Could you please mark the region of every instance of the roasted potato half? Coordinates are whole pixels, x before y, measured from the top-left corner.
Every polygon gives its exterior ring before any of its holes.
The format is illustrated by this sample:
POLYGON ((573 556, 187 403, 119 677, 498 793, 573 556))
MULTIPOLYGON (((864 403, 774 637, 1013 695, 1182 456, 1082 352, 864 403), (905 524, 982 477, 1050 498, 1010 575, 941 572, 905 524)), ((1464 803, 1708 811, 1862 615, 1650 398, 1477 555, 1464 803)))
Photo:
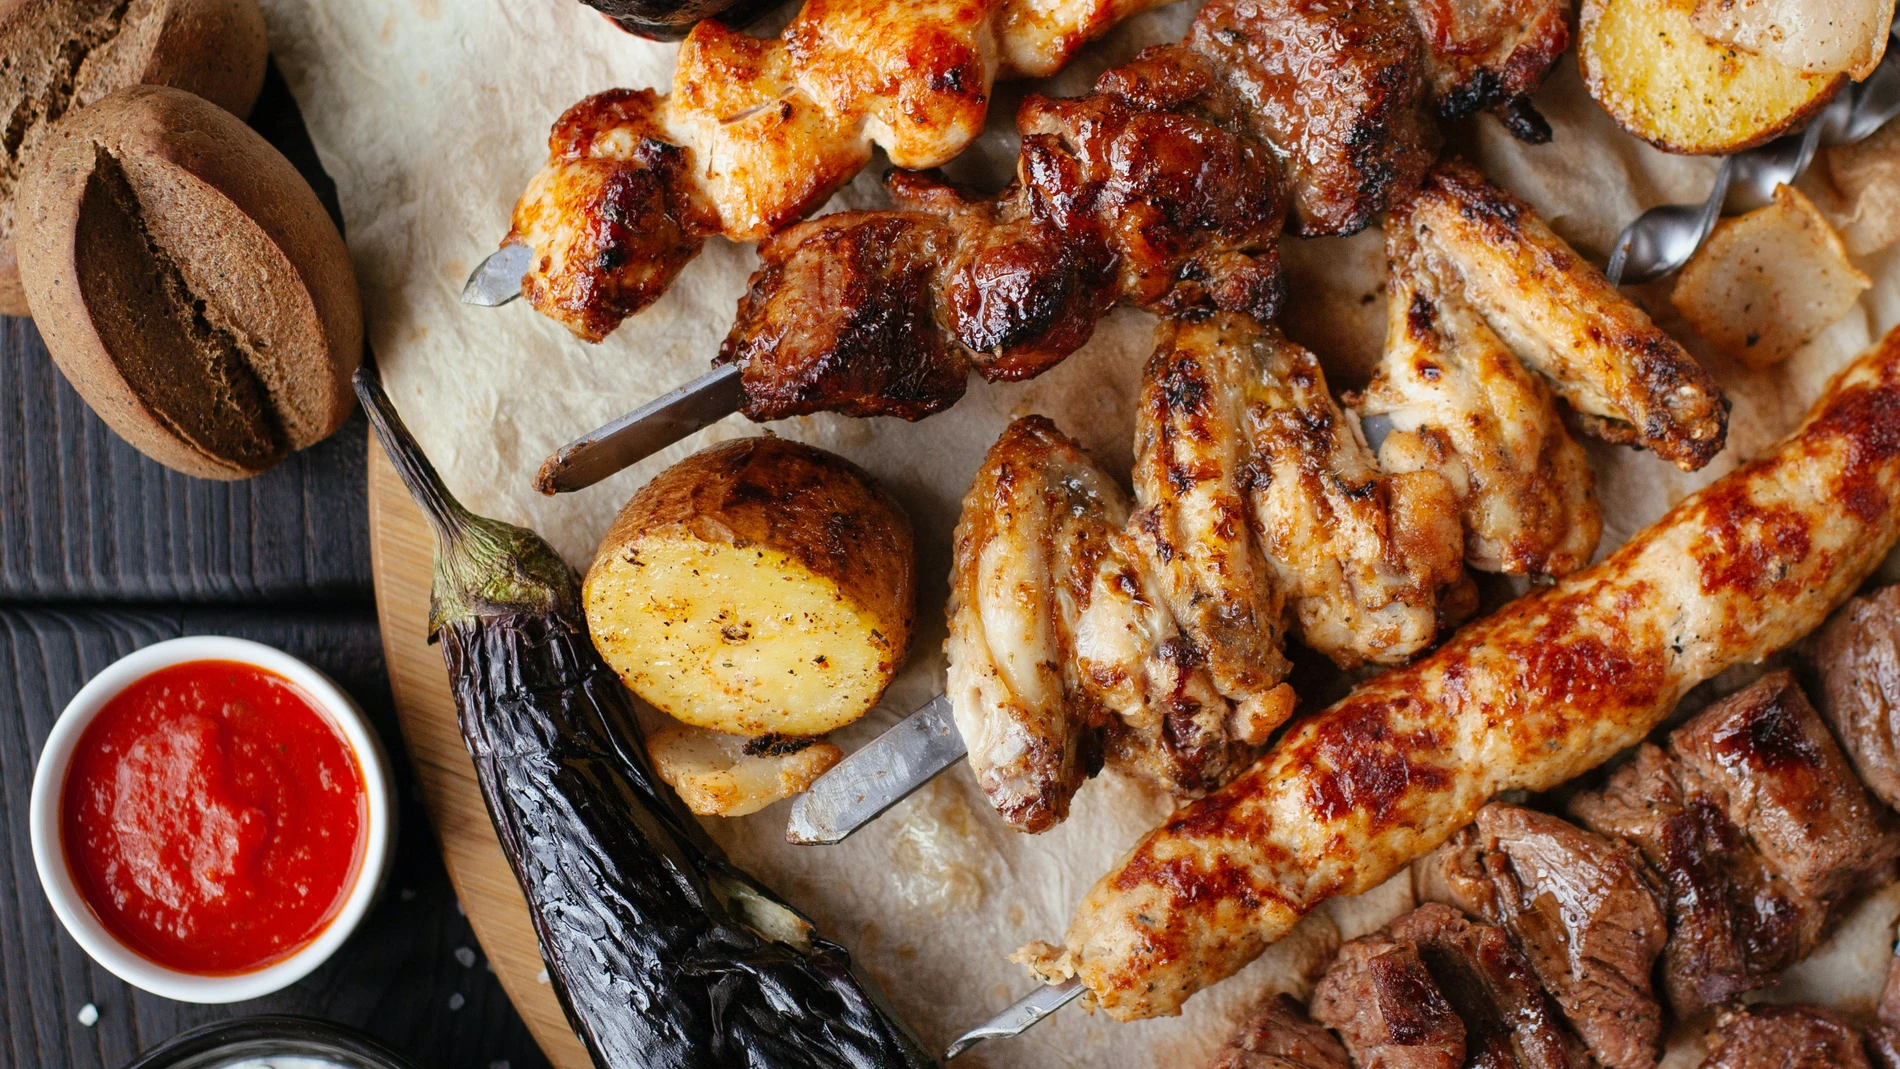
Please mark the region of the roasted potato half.
POLYGON ((812 782, 842 759, 842 751, 832 743, 808 738, 789 739, 771 736, 749 739, 674 723, 654 732, 647 741, 648 752, 660 777, 672 786, 691 811, 698 815, 735 817, 749 815, 810 788, 812 782))
POLYGON ((1771 57, 1707 38, 1692 24, 1698 0, 1585 0, 1580 15, 1579 64, 1591 94, 1625 129, 1664 150, 1684 154, 1725 154, 1761 144, 1791 129, 1825 105, 1848 79, 1843 73, 1807 73, 1771 57))
POLYGON ((728 442, 696 454, 662 473, 632 497, 609 530, 584 581, 585 610, 597 649, 628 686, 646 701, 684 723, 742 736, 813 736, 852 722, 874 705, 904 659, 914 622, 915 568, 911 525, 903 511, 856 466, 834 455, 789 440, 765 436, 728 442))

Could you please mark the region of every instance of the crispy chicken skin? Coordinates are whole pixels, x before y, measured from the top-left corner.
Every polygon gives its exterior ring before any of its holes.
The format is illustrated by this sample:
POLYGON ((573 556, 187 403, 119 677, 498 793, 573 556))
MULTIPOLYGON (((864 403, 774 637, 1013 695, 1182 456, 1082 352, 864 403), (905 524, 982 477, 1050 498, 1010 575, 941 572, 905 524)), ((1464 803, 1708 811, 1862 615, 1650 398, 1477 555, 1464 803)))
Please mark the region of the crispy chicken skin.
MULTIPOLYGON (((683 42, 670 96, 621 89, 579 103, 558 122, 548 163, 524 191, 505 242, 527 243, 539 253, 522 288, 536 308, 591 341, 656 299, 713 233, 744 241, 763 239, 812 213, 869 161, 875 144, 900 168, 928 169, 950 161, 982 130, 995 77, 1051 74, 1087 41, 1159 0, 940 0, 896 6, 863 0, 811 0, 777 39, 758 39, 706 19, 683 42)), ((1567 0, 1478 0, 1441 8, 1430 2, 1355 4, 1331 0, 1214 0, 1173 55, 1177 62, 1191 56, 1228 102, 1206 105, 1232 137, 1246 139, 1265 157, 1279 156, 1296 193, 1298 230, 1311 234, 1348 232, 1368 224, 1391 196, 1416 185, 1437 142, 1431 115, 1451 117, 1534 88, 1562 50, 1534 28, 1568 16, 1567 0)), ((1038 164, 1035 135, 1051 134, 1049 115, 1087 102, 1031 98, 1017 117, 1025 142, 1021 184, 1038 164)), ((1177 200, 1174 189, 1151 187, 1125 204, 1128 228, 1153 229, 1150 207, 1177 200)), ((1165 137, 1200 136, 1157 129, 1134 142, 1139 149, 1166 147, 1165 137)), ((1164 181, 1177 186, 1192 179, 1177 162, 1164 181)), ((1216 160, 1197 165, 1218 178, 1231 165, 1216 160)), ((1220 202, 1234 205, 1244 190, 1228 187, 1220 202)))
POLYGON ((1641 740, 1692 686, 1729 666, 1759 659, 1812 629, 1870 573, 1900 534, 1900 332, 1851 364, 1830 386, 1802 426, 1782 445, 1685 500, 1614 554, 1466 628, 1428 658, 1381 676, 1299 725, 1249 771, 1212 795, 1183 809, 1144 839, 1084 898, 1062 947, 1032 946, 1025 955, 1044 976, 1080 975, 1100 1007, 1122 1020, 1176 1013, 1190 994, 1239 970, 1325 898, 1369 890, 1470 822, 1485 801, 1504 789, 1549 789, 1641 740))
POLYGON ((1442 619, 1455 624, 1476 601, 1461 563, 1463 538, 1450 485, 1435 470, 1386 475, 1332 397, 1315 355, 1242 316, 1219 316, 1167 327, 1143 408, 1178 407, 1175 419, 1187 424, 1207 399, 1240 416, 1248 451, 1244 471, 1231 472, 1231 485, 1244 491, 1253 533, 1275 587, 1284 593, 1292 625, 1306 644, 1343 665, 1404 662, 1436 638, 1442 619))
POLYGON ((1379 463, 1390 472, 1440 472, 1454 490, 1465 532, 1465 562, 1477 570, 1516 574, 1565 575, 1588 563, 1603 528, 1592 474, 1582 450, 1564 428, 1547 384, 1525 368, 1466 301, 1458 278, 1443 279, 1419 246, 1409 214, 1397 209, 1386 221, 1389 319, 1385 349, 1372 381, 1355 404, 1361 417, 1385 417, 1391 428, 1379 448, 1379 463))
POLYGON ((1525 203, 1486 181, 1476 169, 1458 160, 1436 166, 1408 210, 1412 232, 1433 270, 1444 280, 1462 280, 1464 297, 1513 352, 1548 379, 1571 406, 1587 417, 1594 432, 1609 440, 1642 445, 1687 471, 1702 468, 1724 445, 1729 404, 1715 380, 1676 343, 1559 237, 1525 203))
POLYGON ((1277 719, 1255 727, 1233 720, 1231 704, 1215 689, 1198 650, 1180 632, 1138 547, 1124 531, 1130 507, 1120 488, 1045 418, 1030 416, 1013 423, 987 456, 967 497, 954 541, 947 692, 979 783, 1007 824, 1026 832, 1044 831, 1065 819, 1074 791, 1108 759, 1182 796, 1202 795, 1247 765, 1270 731, 1291 712, 1291 693, 1281 686, 1280 701, 1254 703, 1277 710, 1277 719))

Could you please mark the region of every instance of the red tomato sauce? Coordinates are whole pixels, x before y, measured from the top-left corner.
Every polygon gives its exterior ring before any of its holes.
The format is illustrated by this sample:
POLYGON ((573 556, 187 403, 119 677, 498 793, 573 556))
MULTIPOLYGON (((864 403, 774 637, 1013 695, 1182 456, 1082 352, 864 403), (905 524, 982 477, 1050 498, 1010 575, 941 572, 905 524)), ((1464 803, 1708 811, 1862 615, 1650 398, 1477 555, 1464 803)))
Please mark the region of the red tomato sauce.
POLYGON ((252 971, 283 959, 315 939, 339 911, 363 862, 366 812, 363 776, 347 743, 296 685, 273 672, 237 662, 205 660, 171 666, 141 678, 106 704, 80 737, 62 792, 62 838, 72 876, 103 925, 123 942, 160 965, 204 976, 252 971))

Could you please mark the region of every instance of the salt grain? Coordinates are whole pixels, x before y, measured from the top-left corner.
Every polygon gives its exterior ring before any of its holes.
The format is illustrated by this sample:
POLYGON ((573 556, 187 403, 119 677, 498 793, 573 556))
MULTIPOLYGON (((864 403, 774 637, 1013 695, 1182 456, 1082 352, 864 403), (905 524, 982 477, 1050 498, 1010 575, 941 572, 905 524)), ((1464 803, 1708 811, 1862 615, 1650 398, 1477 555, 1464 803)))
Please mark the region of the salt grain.
POLYGON ((537 983, 544 984, 550 983, 550 977, 546 968, 539 970, 536 976, 537 983))
POLYGON ((453 953, 456 961, 464 968, 472 968, 476 960, 476 953, 469 947, 457 947, 453 953))
POLYGON ((77 1019, 80 1024, 89 1028, 95 1026, 100 1017, 99 1011, 95 1005, 89 1002, 80 1008, 77 1014, 77 1019))
POLYGON ((451 1011, 458 1011, 465 1005, 466 999, 461 993, 457 992, 452 994, 448 1001, 448 1006, 451 1011))

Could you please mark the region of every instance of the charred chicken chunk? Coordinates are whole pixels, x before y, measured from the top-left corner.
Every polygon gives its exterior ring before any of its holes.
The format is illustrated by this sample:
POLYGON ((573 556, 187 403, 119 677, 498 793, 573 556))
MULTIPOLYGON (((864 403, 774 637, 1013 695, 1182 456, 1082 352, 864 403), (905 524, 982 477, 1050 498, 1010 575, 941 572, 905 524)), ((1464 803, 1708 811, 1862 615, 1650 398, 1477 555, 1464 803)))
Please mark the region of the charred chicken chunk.
POLYGON ((1309 1018, 1304 1008, 1288 994, 1277 994, 1266 997, 1238 1027, 1216 1056, 1209 1069, 1352 1069, 1345 1049, 1331 1032, 1309 1018))
POLYGON ((1660 1053, 1664 1020, 1650 980, 1667 935, 1666 917, 1641 860, 1627 844, 1584 831, 1554 816, 1495 802, 1480 810, 1476 821, 1419 863, 1421 884, 1438 889, 1452 905, 1507 930, 1537 976, 1595 1059, 1609 1069, 1653 1069, 1660 1053))
POLYGON ((1864 785, 1891 807, 1900 806, 1900 586, 1889 586, 1867 596, 1855 598, 1842 606, 1811 642, 1807 653, 1818 680, 1817 705, 1864 785))
POLYGON ((1407 212, 1411 231, 1438 277, 1462 282, 1463 296, 1512 352, 1551 381, 1557 392, 1606 440, 1640 444, 1687 471, 1701 468, 1724 447, 1729 404, 1715 380, 1645 314, 1563 241, 1528 206, 1460 161, 1447 161, 1434 168, 1407 212))
POLYGON ((1458 119, 1490 107, 1519 139, 1535 143, 1549 141, 1549 127, 1529 104, 1529 97, 1568 46, 1571 5, 1567 0, 1408 0, 1426 41, 1428 82, 1437 114, 1444 119, 1458 119))
POLYGON ((1574 798, 1571 810, 1587 827, 1634 843, 1662 878, 1671 918, 1664 972, 1670 1002, 1679 1015, 1689 1016, 1769 984, 1818 945, 1842 899, 1889 870, 1900 845, 1890 818, 1866 795, 1819 718, 1787 673, 1780 672, 1722 700, 1671 734, 1667 751, 1648 744, 1599 791, 1574 798))
POLYGON ((1785 1005, 1756 1007, 1727 1017, 1717 1028, 1712 1050, 1700 1069, 1871 1069, 1859 1031, 1835 1013, 1817 1007, 1785 1005))
POLYGON ((1379 933, 1346 943, 1315 989, 1311 1009, 1313 1019, 1339 1033, 1356 1069, 1460 1069, 1466 1062, 1466 1027, 1426 967, 1415 944, 1379 933))
POLYGON ((1564 575, 1588 563, 1603 527, 1592 474, 1582 451, 1563 426, 1546 381, 1526 369, 1464 297, 1460 276, 1443 277, 1421 247, 1409 212, 1396 209, 1386 220, 1389 319, 1384 357, 1355 407, 1362 417, 1383 417, 1391 426, 1379 448, 1379 461, 1389 472, 1438 471, 1454 489, 1465 530, 1465 562, 1478 570, 1522 574, 1564 575))

